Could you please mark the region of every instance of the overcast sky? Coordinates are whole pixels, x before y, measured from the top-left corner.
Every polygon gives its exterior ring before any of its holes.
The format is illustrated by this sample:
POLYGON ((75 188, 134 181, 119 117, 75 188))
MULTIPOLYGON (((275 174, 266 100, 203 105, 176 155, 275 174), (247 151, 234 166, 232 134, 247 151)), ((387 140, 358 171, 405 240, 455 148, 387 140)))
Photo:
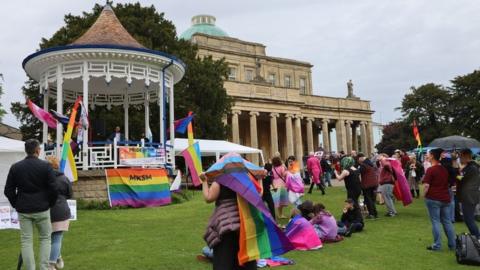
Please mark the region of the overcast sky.
MULTIPOLYGON (((397 118, 401 115, 393 109, 400 106, 401 100, 410 87, 432 82, 448 85, 450 80, 456 76, 469 73, 480 67, 480 0, 404 0, 400 1, 368 0, 343 1, 339 0, 267 0, 217 1, 193 0, 186 1, 176 0, 153 1, 141 0, 142 5, 153 5, 175 24, 179 34, 189 27, 191 17, 198 14, 209 14, 217 17, 217 25, 234 38, 266 44, 268 55, 307 61, 314 65, 312 72, 314 93, 318 95, 344 97, 347 93, 346 82, 352 78, 354 85, 354 93, 364 99, 371 100, 375 121, 385 123, 397 118)), ((66 1, 62 0, 18 1, 2 1, 0 12, 0 71, 4 76, 4 95, 0 101, 8 111, 12 101, 24 100, 20 90, 27 77, 21 67, 22 60, 37 49, 41 37, 49 38, 64 24, 63 17, 68 13, 79 15, 83 11, 90 11, 94 4, 105 2, 88 0, 66 1)), ((19 126, 12 114, 4 118, 4 123, 19 126)), ((114 3, 133 1, 114 1, 114 3)))

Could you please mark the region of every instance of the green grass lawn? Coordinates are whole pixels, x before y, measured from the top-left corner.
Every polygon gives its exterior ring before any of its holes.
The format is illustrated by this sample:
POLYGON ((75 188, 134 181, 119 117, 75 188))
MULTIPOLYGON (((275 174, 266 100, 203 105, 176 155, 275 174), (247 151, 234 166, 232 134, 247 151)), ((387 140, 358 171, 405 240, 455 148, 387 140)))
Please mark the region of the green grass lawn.
MULTIPOLYGON (((202 238, 206 224, 214 206, 205 204, 201 197, 201 193, 197 191, 189 201, 165 207, 138 209, 104 210, 83 210, 78 213, 79 220, 71 223, 70 231, 64 237, 63 255, 67 269, 117 269, 211 269, 211 265, 195 261, 205 243, 202 238)), ((315 251, 294 251, 283 255, 297 262, 294 266, 281 267, 280 269, 403 269, 473 269, 456 265, 454 251, 428 252, 425 247, 432 242, 431 228, 422 199, 417 199, 414 204, 405 208, 397 203, 399 215, 393 218, 382 217, 385 212, 384 206, 379 206, 381 218, 373 221, 367 220, 365 231, 357 234, 339 243, 324 245, 323 249, 315 251)), ((0 235, 0 269, 15 269, 16 261, 19 251, 19 232, 12 230, 1 230, 0 235)), ((310 200, 323 202, 330 211, 338 218, 342 208, 345 195, 343 187, 328 188, 326 196, 321 196, 319 192, 305 197, 310 200)), ((455 225, 457 233, 467 230, 463 223, 455 225)), ((442 236, 446 248, 446 239, 442 236)))

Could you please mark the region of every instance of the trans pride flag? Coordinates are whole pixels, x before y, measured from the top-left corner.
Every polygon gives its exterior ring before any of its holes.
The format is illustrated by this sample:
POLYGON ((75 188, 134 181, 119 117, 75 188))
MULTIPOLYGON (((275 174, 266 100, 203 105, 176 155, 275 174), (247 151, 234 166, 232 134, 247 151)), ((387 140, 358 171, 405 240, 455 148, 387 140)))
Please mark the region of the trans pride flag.
POLYGON ((139 169, 107 169, 106 174, 109 198, 111 207, 118 206, 129 206, 137 208, 142 207, 151 207, 165 205, 171 203, 170 187, 168 179, 168 175, 166 169, 139 169))
POLYGON ((294 247, 281 229, 277 226, 270 213, 263 202, 260 193, 261 187, 255 178, 261 178, 263 169, 249 162, 244 160, 237 154, 227 154, 209 169, 206 174, 210 178, 214 178, 216 182, 236 192, 240 218, 240 234, 238 258, 240 264, 259 259, 269 258, 281 255, 289 251, 294 249, 294 247))

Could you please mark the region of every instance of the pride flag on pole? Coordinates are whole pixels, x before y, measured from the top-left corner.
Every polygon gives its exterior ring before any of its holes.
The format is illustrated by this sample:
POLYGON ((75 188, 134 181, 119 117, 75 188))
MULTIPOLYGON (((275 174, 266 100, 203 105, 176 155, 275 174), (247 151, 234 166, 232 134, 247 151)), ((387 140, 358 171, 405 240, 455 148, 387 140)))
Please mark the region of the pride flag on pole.
MULTIPOLYGON (((188 138, 188 142, 189 146, 193 145, 194 143, 193 130, 193 126, 191 120, 190 121, 188 124, 188 134, 187 132, 188 138)), ((188 116, 193 118, 193 112, 190 111, 188 115, 188 116)), ((199 153, 201 152, 199 151, 198 151, 199 153)))
POLYGON ((421 154, 422 150, 422 145, 420 135, 416 121, 415 119, 413 122, 413 132, 415 139, 417 142, 417 149, 418 147, 421 154))
POLYGON ((202 172, 201 153, 199 147, 198 142, 191 145, 186 149, 181 152, 181 153, 184 158, 190 172, 190 173, 194 186, 198 186, 201 184, 200 177, 199 177, 202 172))
POLYGON ((194 115, 189 114, 187 117, 174 121, 174 128, 176 132, 183 134, 187 131, 187 127, 191 124, 192 118, 193 120, 194 115))
POLYGON ((69 122, 67 128, 67 130, 64 136, 62 151, 60 159, 60 172, 63 172, 68 179, 73 182, 77 180, 77 171, 70 142, 74 126, 77 113, 77 110, 79 106, 81 101, 81 97, 78 97, 72 109, 69 122))
POLYGON ((28 100, 27 103, 28 106, 33 115, 42 122, 43 122, 47 124, 49 128, 56 129, 56 124, 57 122, 55 118, 48 112, 44 110, 35 104, 30 100, 28 100))

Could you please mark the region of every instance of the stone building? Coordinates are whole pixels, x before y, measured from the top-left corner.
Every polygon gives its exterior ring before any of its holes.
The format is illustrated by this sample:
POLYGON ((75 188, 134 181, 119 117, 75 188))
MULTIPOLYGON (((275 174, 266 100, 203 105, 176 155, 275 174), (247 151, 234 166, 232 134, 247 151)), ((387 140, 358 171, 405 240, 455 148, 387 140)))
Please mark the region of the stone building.
MULTIPOLYGON (((199 56, 210 56, 214 59, 224 58, 229 66, 229 77, 223 84, 227 92, 234 100, 232 111, 224 120, 231 128, 230 141, 262 149, 266 158, 270 158, 278 150, 283 157, 294 155, 299 158, 321 147, 329 151, 341 151, 350 152, 353 148, 369 154, 373 152, 372 112, 369 101, 360 99, 352 95, 347 98, 338 98, 314 95, 313 90, 311 69, 313 65, 307 62, 270 56, 266 54, 266 46, 262 44, 229 37, 227 33, 215 25, 215 17, 207 15, 199 15, 192 18, 192 26, 179 36, 197 45, 199 56), (332 133, 333 128, 336 135, 337 149, 331 149, 332 133)), ((253 162, 258 162, 258 157, 251 157, 253 162)))

